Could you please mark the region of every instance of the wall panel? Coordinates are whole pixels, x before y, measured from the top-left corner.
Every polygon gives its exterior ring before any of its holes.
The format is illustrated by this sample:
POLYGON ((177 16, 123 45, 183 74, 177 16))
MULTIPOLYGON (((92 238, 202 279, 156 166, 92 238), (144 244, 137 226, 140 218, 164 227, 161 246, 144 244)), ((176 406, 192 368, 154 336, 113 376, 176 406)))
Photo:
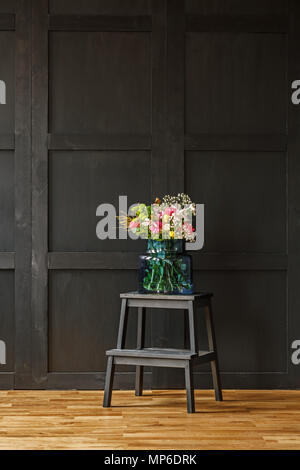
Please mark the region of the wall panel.
POLYGON ((0 151, 0 251, 5 252, 13 252, 15 244, 14 243, 14 155, 12 151, 0 151))
POLYGON ((185 164, 186 190, 194 199, 205 204, 205 252, 280 253, 285 253, 286 247, 286 154, 279 152, 216 152, 204 152, 190 151, 186 153, 185 164))
POLYGON ((287 13, 287 2, 284 0, 242 0, 244 1, 236 0, 185 0, 186 13, 197 14, 203 14, 210 15, 215 14, 238 15, 259 15, 282 14, 287 13))
POLYGON ((0 80, 4 81, 6 88, 6 104, 0 104, 0 136, 3 134, 10 134, 14 133, 15 101, 15 88, 14 84, 15 74, 15 33, 12 31, 0 31, 0 55, 1 59, 0 64, 0 80))
MULTIPOLYGON (((128 199, 128 208, 131 204, 150 199, 150 183, 148 177, 151 168, 150 153, 141 151, 81 152, 51 152, 49 160, 49 213, 50 251, 85 251, 140 251, 144 249, 144 242, 140 241, 111 239, 101 240, 96 236, 96 225, 102 219, 96 216, 96 210, 99 204, 107 203, 113 204, 116 209, 116 216, 119 215, 119 195, 126 195, 128 199)), ((112 225, 117 237, 119 236, 119 220, 115 218, 112 225)))
POLYGON ((49 115, 50 113, 49 132, 60 134, 123 134, 149 134, 151 123, 151 87, 150 38, 149 33, 123 32, 55 32, 50 34, 49 45, 50 54, 49 58, 50 68, 49 72, 50 88, 49 115))
POLYGON ((1 387, 1 373, 14 372, 15 368, 15 344, 14 337, 15 329, 14 306, 14 274, 12 270, 6 271, 1 270, 0 273, 0 340, 5 342, 6 348, 6 364, 0 364, 0 389, 1 387))
POLYGON ((51 14, 59 14, 96 15, 144 15, 151 14, 151 0, 89 0, 88 2, 84 0, 49 0, 49 10, 51 14))
MULTIPOLYGON (((138 280, 135 271, 93 271, 85 270, 83 271, 53 271, 50 279, 49 316, 49 372, 106 372, 106 361, 105 350, 114 347, 117 336, 119 315, 119 292, 131 290, 138 280)), ((135 331, 136 313, 134 309, 130 314, 128 329, 127 342, 128 347, 135 347, 136 329, 135 331)))
MULTIPOLYGON (((209 272, 200 270, 195 275, 195 285, 200 290, 214 291, 213 303, 217 337, 219 342, 220 366, 222 372, 229 373, 277 373, 286 374, 287 368, 287 325, 286 302, 286 273, 282 271, 225 271, 209 272)), ((201 345, 207 345, 205 331, 204 318, 201 318, 198 326, 201 345)), ((204 370, 203 366, 198 370, 204 370)))
POLYGON ((284 133, 286 128, 286 101, 284 93, 278 93, 278 90, 284 90, 286 86, 286 39, 284 34, 278 34, 212 33, 187 33, 186 40, 186 79, 185 83, 186 105, 186 133, 190 134, 209 133, 239 133, 243 134, 260 133, 284 133))

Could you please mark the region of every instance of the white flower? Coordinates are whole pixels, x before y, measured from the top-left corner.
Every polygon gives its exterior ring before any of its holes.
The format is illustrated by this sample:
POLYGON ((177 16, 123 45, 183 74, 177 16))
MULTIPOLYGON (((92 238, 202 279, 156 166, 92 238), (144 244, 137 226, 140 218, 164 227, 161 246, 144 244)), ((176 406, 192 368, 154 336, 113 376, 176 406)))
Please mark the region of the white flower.
POLYGON ((146 218, 142 223, 141 225, 146 227, 149 226, 150 222, 150 219, 148 218, 146 218))

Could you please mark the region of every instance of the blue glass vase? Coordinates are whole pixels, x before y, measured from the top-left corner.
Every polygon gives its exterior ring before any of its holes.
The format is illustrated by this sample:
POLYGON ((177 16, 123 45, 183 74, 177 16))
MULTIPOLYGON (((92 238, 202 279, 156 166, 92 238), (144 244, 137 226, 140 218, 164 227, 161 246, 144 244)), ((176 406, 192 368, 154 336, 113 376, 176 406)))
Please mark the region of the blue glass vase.
POLYGON ((139 256, 139 293, 181 294, 193 294, 192 268, 192 261, 191 256, 186 254, 184 250, 184 241, 178 239, 158 240, 148 239, 147 253, 139 256))

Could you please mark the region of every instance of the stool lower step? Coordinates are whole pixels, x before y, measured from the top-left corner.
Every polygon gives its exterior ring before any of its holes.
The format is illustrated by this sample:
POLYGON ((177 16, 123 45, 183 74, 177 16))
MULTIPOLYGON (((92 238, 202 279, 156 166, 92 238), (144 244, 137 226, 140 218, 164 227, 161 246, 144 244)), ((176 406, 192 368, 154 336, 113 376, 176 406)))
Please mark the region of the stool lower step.
POLYGON ((186 349, 176 349, 166 348, 162 349, 154 348, 144 348, 142 349, 112 349, 107 351, 106 353, 108 356, 129 357, 157 359, 165 359, 184 360, 188 360, 200 358, 206 359, 206 361, 213 360, 214 353, 209 351, 198 351, 198 354, 186 349), (209 358, 212 357, 212 359, 209 358))

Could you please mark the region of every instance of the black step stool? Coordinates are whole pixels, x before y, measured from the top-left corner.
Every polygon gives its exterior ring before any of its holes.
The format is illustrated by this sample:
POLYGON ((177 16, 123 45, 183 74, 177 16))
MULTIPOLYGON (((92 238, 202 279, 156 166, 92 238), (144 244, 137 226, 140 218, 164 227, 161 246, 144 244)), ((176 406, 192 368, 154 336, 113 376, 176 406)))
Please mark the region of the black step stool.
POLYGON ((141 396, 143 389, 143 366, 152 366, 184 368, 187 399, 187 411, 191 413, 195 412, 193 376, 193 366, 207 362, 211 363, 213 382, 216 401, 222 401, 222 391, 218 363, 217 350, 213 322, 211 302, 212 293, 197 293, 190 295, 140 294, 136 292, 120 294, 121 302, 121 308, 119 328, 117 343, 117 348, 106 351, 108 357, 103 407, 110 407, 115 366, 119 364, 136 366, 136 375, 135 392, 136 396, 141 396), (144 347, 145 329, 145 318, 146 308, 175 309, 188 310, 190 349, 157 349, 144 347), (206 322, 209 346, 209 351, 199 351, 198 348, 195 327, 195 309, 204 306, 206 314, 206 322), (129 307, 138 307, 137 347, 135 350, 124 349, 129 307))

